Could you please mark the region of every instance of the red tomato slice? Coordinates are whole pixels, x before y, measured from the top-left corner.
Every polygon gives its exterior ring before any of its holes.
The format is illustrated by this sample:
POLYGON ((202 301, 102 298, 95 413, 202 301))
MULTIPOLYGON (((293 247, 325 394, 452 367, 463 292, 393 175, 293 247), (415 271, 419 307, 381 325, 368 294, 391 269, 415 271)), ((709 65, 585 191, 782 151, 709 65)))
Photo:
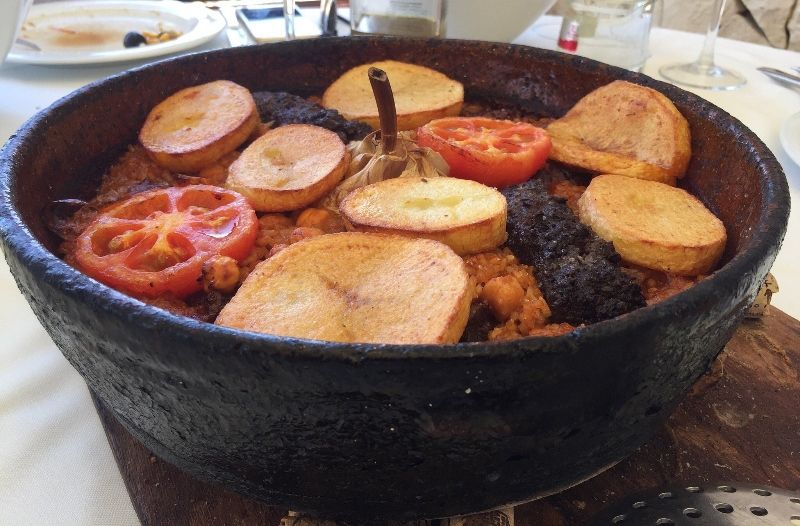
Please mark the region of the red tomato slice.
POLYGON ((79 267, 88 275, 112 287, 138 295, 153 297, 169 292, 178 297, 183 297, 202 289, 201 274, 203 265, 211 256, 224 255, 240 261, 252 251, 258 231, 258 222, 255 212, 242 195, 215 186, 193 185, 184 187, 161 189, 141 193, 105 209, 77 239, 75 256, 79 267))
POLYGON ((450 176, 477 181, 488 186, 503 187, 520 183, 532 177, 545 163, 552 147, 550 139, 545 130, 526 123, 478 117, 451 117, 431 121, 417 130, 417 141, 419 145, 429 147, 439 153, 450 166, 450 176))

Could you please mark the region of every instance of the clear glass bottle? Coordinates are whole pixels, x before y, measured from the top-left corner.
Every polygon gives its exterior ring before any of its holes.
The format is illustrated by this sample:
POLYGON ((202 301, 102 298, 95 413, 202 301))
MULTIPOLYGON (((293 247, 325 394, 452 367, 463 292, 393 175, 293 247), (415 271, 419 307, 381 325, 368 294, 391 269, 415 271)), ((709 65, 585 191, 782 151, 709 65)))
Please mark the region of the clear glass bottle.
POLYGON ((442 35, 443 25, 443 6, 444 0, 350 0, 351 34, 360 35, 380 34, 417 37, 438 37, 442 35))

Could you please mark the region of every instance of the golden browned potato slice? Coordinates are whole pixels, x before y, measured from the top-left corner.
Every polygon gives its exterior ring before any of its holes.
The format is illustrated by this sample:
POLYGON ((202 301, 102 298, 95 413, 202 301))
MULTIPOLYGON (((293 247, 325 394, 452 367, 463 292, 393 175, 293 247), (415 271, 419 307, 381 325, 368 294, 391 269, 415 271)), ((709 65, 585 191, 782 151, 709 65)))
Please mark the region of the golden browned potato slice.
POLYGON ((581 142, 570 139, 551 137, 552 147, 549 158, 571 166, 594 172, 601 172, 623 175, 663 183, 674 187, 677 179, 666 170, 658 166, 620 154, 595 150, 581 142))
POLYGON ((285 336, 344 342, 436 344, 458 342, 466 325, 472 294, 464 261, 445 245, 434 241, 379 234, 347 232, 313 237, 292 245, 258 265, 218 316, 216 324, 247 330, 285 336))
POLYGON ((597 173, 613 173, 671 184, 684 175, 691 155, 691 141, 688 123, 670 100, 656 90, 623 81, 615 81, 586 95, 563 117, 550 124, 547 129, 554 144, 550 159, 597 173))
POLYGON ((370 67, 376 67, 386 72, 392 87, 397 111, 398 130, 413 130, 436 118, 458 115, 463 104, 463 85, 439 72, 423 66, 388 60, 358 66, 346 72, 329 86, 322 96, 322 105, 339 111, 345 118, 364 122, 375 128, 380 128, 377 107, 367 74, 370 67))
POLYGON ((157 163, 172 171, 195 172, 213 163, 245 142, 258 125, 259 117, 253 97, 247 89, 230 81, 221 80, 184 89, 172 95, 157 105, 148 115, 139 135, 140 142, 157 163))
POLYGON ((579 215, 582 222, 588 225, 602 238, 612 242, 617 251, 625 261, 648 268, 680 275, 693 276, 709 272, 719 260, 726 243, 726 232, 723 223, 716 217, 696 198, 684 190, 656 182, 637 179, 619 175, 601 175, 594 178, 578 202, 579 215))
POLYGON ((506 240, 506 229, 507 207, 505 197, 495 189, 473 181, 446 177, 429 178, 398 178, 386 180, 356 189, 346 196, 339 207, 349 230, 390 233, 432 239, 445 243, 460 255, 473 254, 494 249, 506 240))
POLYGON ((230 167, 225 186, 246 196, 256 210, 267 212, 289 211, 306 207, 333 189, 344 176, 348 168, 349 158, 345 145, 335 132, 316 126, 298 124, 283 126, 269 131, 249 145, 230 167))

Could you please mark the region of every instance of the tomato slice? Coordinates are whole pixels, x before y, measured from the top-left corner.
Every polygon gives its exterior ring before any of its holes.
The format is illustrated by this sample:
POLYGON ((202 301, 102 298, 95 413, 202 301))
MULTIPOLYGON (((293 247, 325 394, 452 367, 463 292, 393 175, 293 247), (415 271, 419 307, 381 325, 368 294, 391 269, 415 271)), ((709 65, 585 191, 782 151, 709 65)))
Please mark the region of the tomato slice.
POLYGON ((431 148, 440 154, 450 166, 450 176, 477 181, 488 186, 503 187, 520 183, 532 177, 545 163, 552 147, 550 139, 545 130, 526 123, 479 117, 451 117, 433 120, 417 130, 417 141, 419 145, 431 148))
POLYGON ((77 239, 75 257, 80 269, 90 276, 108 285, 123 291, 147 297, 155 297, 169 292, 181 298, 202 289, 201 274, 203 265, 211 256, 222 255, 240 260, 246 257, 252 249, 258 232, 258 222, 255 212, 244 197, 237 193, 209 185, 193 185, 143 192, 103 210, 77 239))

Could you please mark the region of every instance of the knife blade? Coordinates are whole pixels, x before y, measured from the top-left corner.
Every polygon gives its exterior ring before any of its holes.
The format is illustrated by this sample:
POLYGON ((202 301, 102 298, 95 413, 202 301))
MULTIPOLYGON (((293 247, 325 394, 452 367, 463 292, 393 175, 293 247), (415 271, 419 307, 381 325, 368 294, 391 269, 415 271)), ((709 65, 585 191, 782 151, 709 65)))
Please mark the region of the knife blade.
POLYGON ((226 22, 226 35, 228 39, 230 47, 234 47, 245 46, 251 44, 249 37, 245 32, 239 22, 236 10, 237 9, 230 5, 222 5, 216 8, 222 15, 226 22))
POLYGON ((758 67, 757 69, 766 75, 774 79, 791 84, 791 85, 800 87, 800 76, 789 73, 778 69, 767 67, 758 67))

